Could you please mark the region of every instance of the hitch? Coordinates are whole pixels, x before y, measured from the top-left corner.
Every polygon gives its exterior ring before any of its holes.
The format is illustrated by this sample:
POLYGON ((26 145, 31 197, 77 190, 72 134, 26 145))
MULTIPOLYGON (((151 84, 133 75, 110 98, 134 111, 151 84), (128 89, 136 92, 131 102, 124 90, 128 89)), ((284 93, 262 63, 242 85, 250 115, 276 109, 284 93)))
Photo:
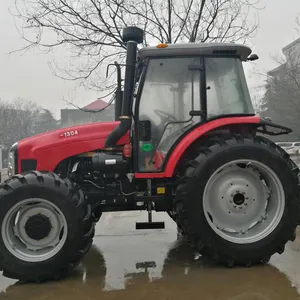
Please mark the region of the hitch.
POLYGON ((148 222, 137 222, 136 225, 136 230, 151 229, 165 229, 165 223, 163 222, 153 222, 152 219, 152 202, 149 201, 147 204, 148 218, 148 222))

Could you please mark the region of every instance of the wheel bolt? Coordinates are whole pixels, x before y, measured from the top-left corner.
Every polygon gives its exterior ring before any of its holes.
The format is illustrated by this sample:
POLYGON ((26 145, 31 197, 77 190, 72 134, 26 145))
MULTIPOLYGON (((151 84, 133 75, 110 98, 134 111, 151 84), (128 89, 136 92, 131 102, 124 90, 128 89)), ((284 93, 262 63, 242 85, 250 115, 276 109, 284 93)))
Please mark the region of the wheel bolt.
POLYGON ((243 195, 245 195, 245 192, 242 192, 243 195))
POLYGON ((244 205, 247 206, 248 205, 245 201, 244 205))
POLYGON ((241 205, 239 208, 240 209, 242 209, 241 205))
POLYGON ((234 205, 234 208, 236 208, 236 205, 234 205))
POLYGON ((232 199, 231 201, 230 199, 230 203, 233 203, 232 199))

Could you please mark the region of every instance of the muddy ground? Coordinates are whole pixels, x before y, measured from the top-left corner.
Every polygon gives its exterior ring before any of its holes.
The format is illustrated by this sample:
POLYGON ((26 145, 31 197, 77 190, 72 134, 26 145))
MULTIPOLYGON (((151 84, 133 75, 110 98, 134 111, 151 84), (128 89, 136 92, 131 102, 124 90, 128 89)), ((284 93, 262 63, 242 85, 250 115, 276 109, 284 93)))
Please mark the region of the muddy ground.
POLYGON ((106 213, 97 225, 97 232, 92 250, 88 254, 81 265, 66 279, 62 281, 42 284, 19 284, 14 281, 1 277, 0 282, 1 293, 0 299, 45 300, 59 300, 130 299, 172 299, 239 300, 278 300, 285 299, 289 300, 300 299, 300 229, 298 233, 298 237, 294 243, 289 243, 284 254, 274 256, 269 265, 249 268, 239 268, 229 269, 214 265, 202 258, 195 257, 193 253, 182 240, 177 240, 176 227, 165 213, 154 214, 154 220, 166 220, 166 230, 135 231, 135 221, 146 221, 146 213, 130 212, 128 213, 106 213))

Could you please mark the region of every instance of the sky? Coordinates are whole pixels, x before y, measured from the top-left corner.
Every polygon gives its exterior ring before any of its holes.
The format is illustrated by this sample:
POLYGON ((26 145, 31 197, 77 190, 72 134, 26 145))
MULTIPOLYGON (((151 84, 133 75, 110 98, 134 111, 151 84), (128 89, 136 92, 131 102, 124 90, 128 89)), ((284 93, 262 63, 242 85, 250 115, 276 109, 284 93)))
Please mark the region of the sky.
MULTIPOLYGON (((0 99, 11 102, 13 98, 21 97, 35 102, 39 105, 51 110, 58 118, 60 109, 67 107, 65 99, 73 98, 75 104, 82 106, 86 105, 98 98, 97 92, 78 87, 76 83, 63 80, 54 76, 49 67, 49 62, 53 61, 51 56, 32 51, 22 55, 19 53, 10 54, 8 53, 20 48, 24 43, 15 26, 14 19, 8 10, 14 5, 14 0, 0 0, 0 99)), ((250 70, 254 68, 256 72, 265 72, 275 67, 276 65, 270 56, 280 52, 283 47, 299 37, 295 29, 295 18, 300 12, 300 0, 261 0, 261 4, 266 7, 259 12, 259 27, 255 36, 248 45, 252 47, 254 53, 258 54, 260 58, 257 62, 251 62, 251 67, 247 65, 246 72, 250 87, 253 87, 261 83, 261 78, 250 70)))

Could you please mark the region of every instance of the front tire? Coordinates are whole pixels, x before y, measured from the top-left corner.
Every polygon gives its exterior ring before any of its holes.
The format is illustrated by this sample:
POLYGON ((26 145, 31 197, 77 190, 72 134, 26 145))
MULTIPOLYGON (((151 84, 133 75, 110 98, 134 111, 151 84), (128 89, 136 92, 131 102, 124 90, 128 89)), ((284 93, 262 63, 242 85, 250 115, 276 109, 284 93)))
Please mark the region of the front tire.
POLYGON ((34 171, 23 175, 17 175, 0 186, 0 202, 1 206, 0 213, 1 226, 0 249, 0 267, 4 276, 20 280, 24 282, 41 282, 54 279, 59 279, 67 275, 69 271, 77 265, 90 248, 93 240, 95 223, 90 205, 85 204, 83 192, 77 188, 67 179, 63 180, 54 173, 34 171))
POLYGON ((232 266, 236 264, 250 266, 256 263, 267 262, 274 253, 282 253, 287 242, 295 239, 295 232, 299 218, 299 189, 298 168, 284 151, 275 144, 262 137, 239 136, 223 137, 213 137, 208 140, 207 147, 202 147, 195 159, 190 161, 178 186, 174 203, 177 219, 187 236, 198 252, 209 256, 218 262, 232 266))

